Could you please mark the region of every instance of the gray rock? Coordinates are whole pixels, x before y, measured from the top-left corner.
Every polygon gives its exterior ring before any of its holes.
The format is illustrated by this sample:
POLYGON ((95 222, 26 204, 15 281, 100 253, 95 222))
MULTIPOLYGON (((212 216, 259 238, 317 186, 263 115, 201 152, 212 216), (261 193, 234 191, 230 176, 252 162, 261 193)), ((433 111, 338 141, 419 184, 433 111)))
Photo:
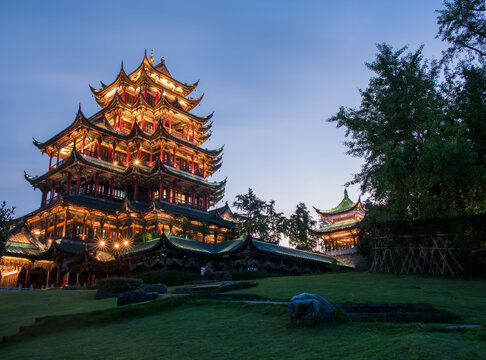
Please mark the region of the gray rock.
POLYGON ((122 293, 118 295, 117 300, 117 305, 119 306, 148 301, 152 300, 157 298, 159 294, 156 292, 147 292, 140 290, 133 290, 133 291, 122 293))
POLYGON ((290 318, 292 324, 297 325, 311 326, 322 325, 326 325, 332 323, 334 320, 336 312, 336 308, 324 298, 318 295, 305 293, 293 297, 288 304, 288 311, 290 318))
POLYGON ((154 292, 162 294, 168 293, 167 292, 168 287, 164 284, 159 283, 157 284, 144 284, 143 286, 143 290, 146 292, 154 292))

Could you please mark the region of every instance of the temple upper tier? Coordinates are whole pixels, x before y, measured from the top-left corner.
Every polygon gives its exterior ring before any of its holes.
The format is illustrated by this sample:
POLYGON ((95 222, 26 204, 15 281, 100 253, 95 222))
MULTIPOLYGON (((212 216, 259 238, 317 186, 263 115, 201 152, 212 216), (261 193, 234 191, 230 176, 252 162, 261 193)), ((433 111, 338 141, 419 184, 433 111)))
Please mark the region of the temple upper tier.
POLYGON ((153 55, 149 58, 145 55, 139 67, 127 76, 123 67, 114 81, 98 90, 91 88, 102 110, 89 117, 84 116, 80 106, 72 124, 44 142, 34 141, 34 146, 50 157, 46 173, 38 176, 24 175, 32 186, 42 191, 41 208, 25 217, 27 226, 43 241, 61 236, 86 241, 95 242, 100 233, 107 236, 107 241, 117 241, 120 235, 132 237, 138 233, 153 232, 160 233, 164 227, 177 231, 178 218, 185 217, 196 226, 209 226, 209 234, 202 237, 194 234, 195 238, 206 241, 219 242, 231 238, 235 223, 207 210, 217 204, 224 195, 226 180, 214 182, 207 179, 221 168, 223 147, 216 149, 207 149, 201 146, 211 135, 211 116, 200 117, 189 112, 201 101, 202 96, 196 99, 188 97, 198 83, 188 85, 174 79, 163 61, 154 66, 153 55))

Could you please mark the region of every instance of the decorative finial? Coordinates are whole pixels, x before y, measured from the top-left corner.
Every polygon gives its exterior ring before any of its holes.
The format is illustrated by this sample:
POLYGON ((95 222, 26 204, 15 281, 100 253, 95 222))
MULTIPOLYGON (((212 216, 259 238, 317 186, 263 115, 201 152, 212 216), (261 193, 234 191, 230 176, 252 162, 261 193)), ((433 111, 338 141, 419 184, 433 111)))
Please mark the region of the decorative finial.
POLYGON ((153 49, 151 49, 151 55, 149 59, 149 61, 152 65, 154 61, 153 53, 153 49))
POLYGON ((163 56, 161 59, 161 63, 164 64, 165 64, 165 60, 163 56))
POLYGON ((344 197, 347 198, 348 198, 348 193, 346 188, 345 187, 344 193, 344 197))

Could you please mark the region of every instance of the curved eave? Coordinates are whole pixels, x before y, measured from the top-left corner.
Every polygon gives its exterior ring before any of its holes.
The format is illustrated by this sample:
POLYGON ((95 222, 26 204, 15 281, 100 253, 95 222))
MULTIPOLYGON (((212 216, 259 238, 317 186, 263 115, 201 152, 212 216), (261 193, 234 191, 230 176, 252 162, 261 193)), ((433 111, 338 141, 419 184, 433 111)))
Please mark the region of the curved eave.
POLYGON ((101 89, 98 90, 90 86, 90 89, 93 93, 97 99, 97 100, 106 96, 109 92, 113 90, 114 87, 117 87, 124 83, 129 84, 131 84, 131 80, 125 72, 122 65, 120 71, 115 79, 111 84, 107 85, 106 85, 101 89))
MULTIPOLYGON (((176 86, 182 89, 183 96, 187 96, 194 89, 187 85, 178 81, 171 76, 167 69, 167 74, 155 67, 161 64, 155 66, 151 64, 149 60, 145 54, 140 65, 133 72, 128 75, 130 77, 138 74, 138 78, 142 76, 142 72, 146 71, 150 72, 152 71, 167 81, 173 82, 176 86)), ((168 90, 172 91, 169 88, 168 90)), ((166 68, 164 63, 164 67, 166 68)))
MULTIPOLYGON (((331 265, 334 260, 332 257, 324 255, 318 254, 296 249, 282 247, 274 244, 265 243, 265 242, 256 240, 251 238, 249 244, 250 249, 256 252, 262 253, 270 256, 277 257, 282 257, 290 260, 302 262, 310 262, 315 264, 326 265, 331 265), (265 249, 266 247, 273 250, 265 249), (261 244, 257 243, 260 242, 261 244)), ((341 266, 347 266, 340 262, 336 262, 341 266)))
POLYGON ((133 246, 132 248, 122 251, 118 254, 118 258, 125 258, 135 256, 140 256, 152 253, 163 249, 164 245, 164 241, 162 236, 157 240, 153 240, 149 242, 141 243, 133 246))
POLYGON ((358 201, 352 206, 346 209, 338 211, 326 210, 321 210, 314 207, 314 208, 318 214, 324 217, 341 215, 357 209, 359 207, 360 207, 364 210, 361 203, 360 199, 358 199, 358 201))
POLYGON ((313 234, 321 236, 324 235, 332 234, 332 233, 341 231, 350 230, 356 228, 360 221, 357 221, 350 224, 344 224, 341 226, 337 226, 331 227, 327 230, 326 227, 324 227, 320 229, 312 229, 310 230, 313 234))
POLYGON ((238 243, 233 243, 234 246, 229 248, 226 251, 225 249, 219 250, 221 244, 210 244, 197 241, 193 240, 186 239, 174 236, 168 232, 168 236, 165 234, 161 235, 164 237, 165 244, 167 248, 176 252, 185 253, 198 256, 211 257, 218 257, 222 256, 236 253, 242 251, 246 246, 246 239, 245 241, 237 239, 238 240, 231 240, 238 243))
POLYGON ((48 140, 44 142, 40 142, 33 138, 33 144, 43 152, 51 145, 63 137, 67 135, 69 136, 71 133, 81 126, 85 124, 89 124, 80 107, 79 106, 76 116, 74 120, 70 125, 60 132, 52 137, 48 140))
MULTIPOLYGON (((15 252, 12 248, 7 245, 4 253, 3 256, 15 257, 20 258, 25 258, 31 260, 49 260, 50 256, 53 252, 54 248, 51 243, 51 245, 47 249, 43 251, 39 251, 38 253, 26 253, 21 251, 15 252)), ((12 247, 15 248, 15 246, 12 247)))

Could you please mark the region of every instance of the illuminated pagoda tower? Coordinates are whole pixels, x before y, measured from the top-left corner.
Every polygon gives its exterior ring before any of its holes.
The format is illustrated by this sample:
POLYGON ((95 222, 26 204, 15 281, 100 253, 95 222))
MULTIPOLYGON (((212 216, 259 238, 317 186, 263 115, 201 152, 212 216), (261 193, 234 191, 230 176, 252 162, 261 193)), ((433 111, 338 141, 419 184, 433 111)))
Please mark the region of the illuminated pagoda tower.
POLYGON ((202 146, 211 136, 211 115, 204 117, 196 116, 190 112, 203 99, 187 97, 197 87, 197 82, 189 85, 175 80, 168 70, 163 59, 155 66, 153 57, 144 56, 141 65, 130 74, 126 74, 122 66, 117 78, 109 85, 102 84, 101 89, 90 88, 102 110, 87 119, 80 108, 72 124, 45 142, 34 141, 35 146, 50 158, 47 172, 40 176, 24 175, 35 188, 42 190, 41 208, 25 217, 25 225, 43 244, 59 238, 80 240, 91 243, 102 241, 106 245, 122 246, 139 233, 160 233, 170 230, 176 233, 177 219, 182 216, 197 224, 206 224, 209 228, 209 234, 198 239, 216 243, 227 240, 235 224, 208 213, 208 208, 214 205, 223 197, 226 180, 219 182, 211 182, 207 179, 221 167, 222 148, 209 151, 202 146))
POLYGON ((188 97, 198 84, 183 84, 172 77, 163 60, 155 66, 153 56, 144 56, 139 68, 127 75, 122 67, 116 79, 109 85, 102 84, 101 89, 90 88, 102 110, 87 118, 79 108, 73 123, 45 142, 33 141, 41 152, 50 156, 47 172, 40 176, 24 175, 31 185, 42 192, 40 208, 13 221, 4 254, 0 258, 0 286, 45 287, 71 285, 94 285, 101 277, 128 276, 132 273, 154 269, 199 271, 210 262, 216 270, 231 269, 238 272, 247 269, 295 274, 329 271, 333 259, 328 256, 282 247, 246 236, 236 237, 236 223, 228 204, 216 208, 224 193, 226 180, 215 182, 207 180, 221 167, 222 149, 208 150, 203 145, 211 136, 211 116, 200 117, 190 113, 202 98, 188 97))
POLYGON ((355 247, 358 233, 357 225, 365 216, 365 211, 359 198, 357 202, 354 202, 349 198, 347 190, 345 190, 343 199, 336 208, 328 210, 320 210, 315 208, 316 211, 323 220, 324 226, 313 231, 322 241, 321 247, 323 252, 330 252, 335 250, 355 247))

